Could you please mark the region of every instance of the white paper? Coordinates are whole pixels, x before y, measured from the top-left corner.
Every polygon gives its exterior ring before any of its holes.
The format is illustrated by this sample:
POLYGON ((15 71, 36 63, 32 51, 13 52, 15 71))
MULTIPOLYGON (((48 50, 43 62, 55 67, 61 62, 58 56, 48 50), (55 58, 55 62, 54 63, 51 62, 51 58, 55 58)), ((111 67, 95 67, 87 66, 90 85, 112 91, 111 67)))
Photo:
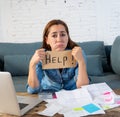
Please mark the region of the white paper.
POLYGON ((86 89, 79 88, 79 89, 72 90, 70 91, 66 90, 62 90, 58 92, 56 92, 57 99, 58 103, 64 106, 69 107, 73 107, 77 105, 81 105, 80 106, 84 104, 86 104, 92 102, 92 100, 91 96, 86 89))
POLYGON ((98 83, 94 84, 82 86, 82 88, 86 88, 91 95, 92 97, 93 98, 101 96, 103 93, 108 92, 112 92, 113 90, 105 83, 98 83))
POLYGON ((100 106, 104 109, 102 110, 107 110, 112 108, 120 106, 120 96, 115 94, 113 90, 109 87, 110 86, 105 83, 95 83, 97 84, 93 84, 84 86, 81 87, 87 89, 90 94, 91 95, 94 102, 98 104, 100 104, 100 106), (109 100, 111 97, 111 100, 107 102, 107 101, 104 100, 108 98, 109 100), (110 93, 110 95, 103 95, 106 93, 110 93))
POLYGON ((62 90, 58 92, 56 92, 57 99, 51 99, 45 100, 48 102, 47 107, 44 111, 37 113, 39 114, 48 116, 52 116, 57 113, 63 114, 64 116, 65 117, 77 117, 90 115, 99 114, 105 114, 104 110, 105 110, 119 106, 120 106, 120 96, 115 94, 113 90, 105 83, 96 83, 98 84, 94 84, 83 86, 81 86, 83 87, 78 89, 72 90, 62 90), (106 99, 110 100, 112 96, 112 100, 109 101, 109 103, 105 101, 106 99))
POLYGON ((100 109, 96 110, 94 109, 93 111, 95 112, 91 112, 91 113, 86 111, 84 108, 80 107, 75 107, 78 109, 80 110, 76 110, 72 108, 73 109, 70 109, 62 114, 64 114, 64 117, 78 117, 90 115, 99 114, 105 114, 105 113, 102 108, 98 105, 94 103, 89 103, 94 105, 98 108, 100 109))
POLYGON ((49 105, 46 109, 40 112, 38 112, 38 114, 48 116, 52 116, 57 113, 62 109, 62 106, 58 105, 57 106, 54 102, 53 104, 49 105))

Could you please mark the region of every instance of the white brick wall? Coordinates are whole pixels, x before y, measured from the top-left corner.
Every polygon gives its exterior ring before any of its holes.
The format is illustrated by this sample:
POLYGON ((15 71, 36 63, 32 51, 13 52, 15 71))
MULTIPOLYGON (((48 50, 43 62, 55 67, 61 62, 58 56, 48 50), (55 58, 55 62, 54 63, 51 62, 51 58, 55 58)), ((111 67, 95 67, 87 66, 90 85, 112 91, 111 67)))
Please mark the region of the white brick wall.
POLYGON ((75 41, 79 41, 100 40, 104 40, 106 44, 112 44, 114 40, 117 35, 120 35, 120 0, 0 0, 1 14, 1 29, 3 34, 0 34, 1 38, 0 37, 0 42, 6 42, 4 41, 15 42, 29 42, 42 41, 42 32, 44 27, 49 20, 54 19, 61 19, 65 21, 68 24, 70 32, 71 38, 75 41))

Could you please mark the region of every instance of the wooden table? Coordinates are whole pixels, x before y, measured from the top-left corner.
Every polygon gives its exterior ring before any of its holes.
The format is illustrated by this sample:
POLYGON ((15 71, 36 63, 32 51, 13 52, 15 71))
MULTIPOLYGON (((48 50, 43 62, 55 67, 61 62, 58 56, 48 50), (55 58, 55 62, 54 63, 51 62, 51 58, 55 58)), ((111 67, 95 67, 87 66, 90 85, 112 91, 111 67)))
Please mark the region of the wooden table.
MULTIPOLYGON (((23 116, 21 117, 47 117, 45 116, 39 115, 34 112, 36 112, 44 110, 46 107, 45 106, 46 102, 42 102, 39 104, 34 108, 29 111, 23 116)), ((104 111, 107 113, 105 114, 100 115, 96 115, 92 116, 94 115, 88 116, 86 117, 120 117, 120 107, 118 107, 104 111)), ((19 92, 18 94, 17 92, 17 95, 28 96, 33 96, 33 97, 38 95, 32 94, 32 95, 27 93, 23 93, 19 92)), ((4 115, 0 115, 0 117, 16 117, 18 116, 14 116, 5 114, 4 115)), ((58 114, 56 114, 52 117, 63 117, 65 116, 58 114)), ((114 90, 115 93, 120 95, 120 89, 116 89, 118 90, 114 90)))

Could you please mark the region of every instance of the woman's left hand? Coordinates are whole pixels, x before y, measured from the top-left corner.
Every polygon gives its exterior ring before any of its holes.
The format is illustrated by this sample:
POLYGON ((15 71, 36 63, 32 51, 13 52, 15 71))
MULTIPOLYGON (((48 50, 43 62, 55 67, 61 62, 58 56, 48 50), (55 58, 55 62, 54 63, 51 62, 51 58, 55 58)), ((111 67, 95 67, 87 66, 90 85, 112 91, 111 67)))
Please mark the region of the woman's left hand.
POLYGON ((78 63, 78 77, 76 83, 77 88, 80 88, 81 86, 89 84, 89 81, 87 73, 86 66, 83 55, 82 50, 82 48, 80 47, 74 47, 72 50, 72 54, 78 63))
POLYGON ((77 62, 79 63, 83 61, 84 61, 84 60, 81 47, 77 47, 77 46, 72 49, 72 54, 77 62))

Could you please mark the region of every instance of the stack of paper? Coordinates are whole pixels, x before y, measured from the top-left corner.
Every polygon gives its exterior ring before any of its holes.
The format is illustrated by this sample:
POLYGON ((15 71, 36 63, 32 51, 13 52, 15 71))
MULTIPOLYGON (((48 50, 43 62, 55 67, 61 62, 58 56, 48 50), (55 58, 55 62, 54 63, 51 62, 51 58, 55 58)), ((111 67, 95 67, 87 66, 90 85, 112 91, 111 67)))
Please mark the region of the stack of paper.
POLYGON ((56 92, 56 99, 47 99, 44 101, 48 102, 47 107, 44 111, 40 112, 37 113, 39 114, 49 116, 53 116, 54 114, 59 113, 64 115, 64 117, 77 117, 90 115, 99 114, 105 114, 104 110, 119 106, 120 104, 120 97, 114 93, 112 89, 105 83, 100 83, 96 84, 93 84, 84 86, 81 88, 73 90, 62 90, 58 92, 56 92))
POLYGON ((82 88, 87 89, 89 93, 92 97, 93 102, 94 102, 100 105, 103 109, 104 110, 105 110, 119 106, 120 106, 120 96, 115 94, 113 90, 105 83, 95 83, 97 84, 85 85, 87 86, 82 86, 82 88))

